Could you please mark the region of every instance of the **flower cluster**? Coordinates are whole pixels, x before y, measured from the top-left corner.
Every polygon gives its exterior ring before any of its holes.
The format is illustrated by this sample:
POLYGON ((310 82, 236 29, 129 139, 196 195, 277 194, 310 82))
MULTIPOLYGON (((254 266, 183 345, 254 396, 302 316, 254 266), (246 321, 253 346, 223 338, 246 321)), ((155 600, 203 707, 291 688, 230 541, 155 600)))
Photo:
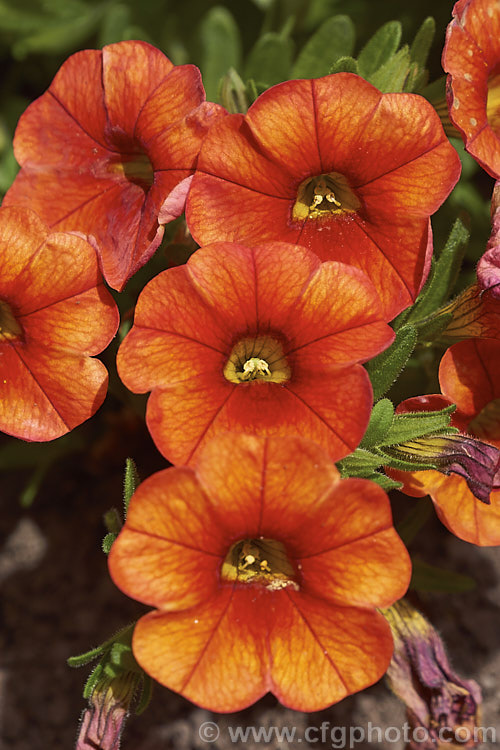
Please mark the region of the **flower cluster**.
MULTIPOLYGON (((393 648, 390 626, 381 612, 403 596, 411 578, 409 554, 393 527, 387 488, 392 481, 370 467, 348 473, 368 455, 366 437, 379 430, 369 447, 395 457, 390 470, 409 495, 431 495, 441 519, 459 537, 479 545, 500 543, 500 327, 498 213, 476 283, 450 302, 449 295, 419 317, 437 286, 430 219, 460 179, 460 161, 432 104, 408 90, 385 93, 351 71, 280 83, 258 95, 246 112, 229 113, 219 104, 206 102, 200 71, 192 65, 176 66, 158 50, 145 42, 126 41, 74 54, 62 66, 47 91, 22 114, 13 143, 20 170, 0 209, 2 276, 0 280, 0 429, 24 440, 51 440, 74 428, 95 413, 107 391, 105 364, 90 357, 105 349, 118 329, 118 308, 104 281, 119 294, 159 248, 169 223, 185 214, 184 230, 198 246, 186 263, 156 273, 138 294, 132 327, 122 326, 115 368, 131 393, 150 393, 145 421, 156 446, 172 466, 146 479, 134 493, 123 528, 110 549, 109 570, 118 588, 154 609, 136 624, 131 646, 139 666, 161 683, 212 711, 238 711, 270 691, 285 705, 303 711, 319 710, 377 681, 389 667, 393 648), (382 428, 373 417, 386 377, 388 389, 411 354, 400 341, 427 344, 459 338, 443 356, 438 374, 443 395, 417 395, 399 407, 405 438, 382 441, 398 421, 382 428), (436 431, 412 428, 425 410, 439 413, 436 431), (445 407, 456 407, 451 433, 445 407), (425 440, 435 451, 425 458, 425 440)), ((450 117, 466 138, 466 147, 492 175, 498 176, 498 43, 478 34, 486 13, 500 28, 500 11, 488 0, 459 0, 442 59, 449 76, 450 117), (475 47, 484 55, 484 65, 468 52, 475 47)), ((83 729, 94 732, 114 690, 106 682, 83 729)))

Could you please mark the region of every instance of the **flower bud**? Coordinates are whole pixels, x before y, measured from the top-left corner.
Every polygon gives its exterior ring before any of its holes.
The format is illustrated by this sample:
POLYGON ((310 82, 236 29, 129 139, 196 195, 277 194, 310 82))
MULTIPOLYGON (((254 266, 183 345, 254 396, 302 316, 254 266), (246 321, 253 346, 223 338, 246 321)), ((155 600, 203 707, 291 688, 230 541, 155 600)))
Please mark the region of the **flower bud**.
POLYGON ((424 616, 405 600, 401 600, 389 608, 381 610, 390 625, 394 641, 394 654, 386 676, 391 690, 406 704, 408 720, 412 729, 409 747, 414 750, 450 750, 456 746, 471 748, 478 746, 482 742, 481 732, 478 728, 479 709, 482 699, 480 687, 475 681, 462 679, 451 668, 440 636, 424 616), (417 728, 425 729, 420 740, 417 728))
POLYGON ((500 457, 500 449, 472 437, 461 434, 440 434, 426 436, 391 447, 389 453, 395 457, 409 463, 414 462, 422 467, 427 461, 430 468, 434 468, 447 475, 453 473, 463 477, 474 496, 486 504, 490 503, 489 497, 491 490, 498 485, 500 477, 495 477, 499 471, 500 457))

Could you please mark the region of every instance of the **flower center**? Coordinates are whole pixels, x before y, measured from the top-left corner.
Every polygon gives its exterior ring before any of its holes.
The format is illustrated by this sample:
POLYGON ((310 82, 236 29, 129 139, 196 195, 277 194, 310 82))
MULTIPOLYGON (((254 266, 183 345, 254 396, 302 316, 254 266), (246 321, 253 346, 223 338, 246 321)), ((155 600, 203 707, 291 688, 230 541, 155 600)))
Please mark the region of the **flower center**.
POLYGON ((496 443, 500 442, 500 399, 495 399, 487 404, 469 424, 470 431, 477 437, 487 442, 496 443))
POLYGON ((487 84, 488 90, 486 110, 488 122, 489 124, 496 133, 500 132, 500 71, 490 76, 487 84))
POLYGON ((13 340, 21 337, 23 331, 16 319, 9 304, 1 299, 0 301, 0 342, 13 340))
POLYGON ((269 590, 274 591, 289 587, 299 591, 299 587, 295 579, 295 571, 286 554, 284 545, 280 542, 270 539, 261 538, 257 539, 244 539, 232 545, 222 565, 221 576, 223 581, 258 584, 269 590))
POLYGON ((348 184, 347 180, 343 175, 334 172, 308 178, 301 183, 298 188, 296 201, 293 208, 292 216, 295 221, 302 221, 306 219, 317 219, 327 217, 331 215, 354 212, 360 208, 361 204, 359 200, 348 184))
POLYGON ((244 383, 254 381, 264 381, 276 383, 282 383, 290 379, 291 372, 284 354, 282 345, 279 341, 269 336, 257 336, 240 340, 233 348, 223 371, 226 379, 233 383, 244 383))
POLYGON ((152 186, 154 178, 154 171, 150 160, 146 153, 142 152, 131 154, 121 154, 118 161, 110 161, 109 170, 116 174, 123 175, 129 181, 147 190, 152 186))

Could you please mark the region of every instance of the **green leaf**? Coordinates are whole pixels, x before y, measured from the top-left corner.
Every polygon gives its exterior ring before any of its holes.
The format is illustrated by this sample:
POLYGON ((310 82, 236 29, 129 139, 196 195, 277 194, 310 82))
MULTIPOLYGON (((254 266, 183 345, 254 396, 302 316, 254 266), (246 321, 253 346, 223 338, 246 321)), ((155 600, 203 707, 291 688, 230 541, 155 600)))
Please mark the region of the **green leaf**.
POLYGON ((406 45, 396 53, 382 66, 374 73, 367 78, 371 83, 383 93, 398 92, 402 92, 404 87, 405 82, 410 71, 410 59, 408 46, 406 45))
POLYGON ((352 57, 348 56, 342 56, 336 60, 336 62, 330 67, 329 74, 343 72, 348 72, 357 74, 359 73, 357 60, 352 57))
POLYGON ((358 56, 358 60, 360 75, 367 78, 373 74, 386 63, 394 54, 397 50, 401 40, 402 29, 400 21, 390 21, 379 28, 362 49, 358 56))
POLYGON ((435 35, 436 25, 434 19, 431 17, 427 17, 423 22, 418 31, 410 47, 410 59, 414 62, 421 68, 425 68, 430 49, 435 35))
POLYGON ((124 40, 128 38, 128 30, 131 24, 131 11, 129 7, 121 3, 117 3, 109 6, 105 12, 100 28, 98 39, 98 47, 101 47, 124 40))
POLYGON ((69 52, 80 46, 90 35, 96 31, 100 23, 105 9, 104 4, 89 8, 85 6, 73 17, 56 20, 48 18, 42 27, 30 34, 25 36, 15 43, 12 48, 13 56, 19 60, 24 59, 27 55, 35 53, 45 53, 52 54, 62 52, 69 52))
POLYGON ((136 715, 141 715, 146 709, 148 707, 152 697, 153 687, 154 684, 153 681, 149 675, 143 672, 143 676, 141 688, 141 693, 138 701, 137 706, 135 711, 136 715))
POLYGON ((469 237, 469 231, 459 217, 453 225, 447 241, 437 260, 432 262, 429 278, 411 311, 406 321, 415 323, 425 318, 435 312, 449 297, 455 285, 462 263, 469 237))
POLYGON ((269 32, 260 37, 249 54, 245 70, 244 77, 264 84, 268 87, 288 79, 290 75, 294 45, 292 40, 285 38, 280 34, 269 32))
POLYGON ((404 325, 396 334, 395 342, 389 348, 367 363, 366 366, 372 384, 374 401, 376 401, 385 394, 396 380, 406 364, 414 349, 417 339, 417 331, 415 327, 411 325, 404 325))
POLYGON ((354 49, 355 33, 354 25, 348 16, 340 15, 327 19, 308 41, 301 51, 293 67, 292 78, 313 78, 326 75, 338 58, 351 55, 354 49))
POLYGON ((78 668, 85 665, 104 653, 108 645, 107 642, 83 654, 78 655, 69 657, 67 661, 68 666, 75 668, 78 668))
POLYGON ((457 433, 456 429, 450 427, 450 416, 456 409, 456 405, 451 405, 439 411, 412 412, 408 413, 395 415, 391 426, 384 439, 379 443, 378 447, 395 445, 409 441, 427 435, 439 433, 457 433))
POLYGON ((457 573, 453 571, 444 570, 429 564, 417 558, 412 560, 412 576, 409 588, 418 591, 448 593, 461 593, 473 590, 477 587, 475 580, 469 576, 457 573))
POLYGON ((361 448, 369 448, 378 444, 385 438, 392 424, 394 416, 394 408, 392 402, 387 399, 382 399, 375 404, 372 411, 369 424, 366 432, 360 445, 361 448))
POLYGON ((96 686, 103 674, 104 670, 102 663, 98 663, 92 671, 86 681, 84 687, 83 692, 83 696, 86 700, 90 698, 96 686))
POLYGON ((219 86, 219 82, 228 72, 230 68, 239 69, 241 58, 241 41, 239 29, 231 13, 225 7, 217 6, 209 10, 202 19, 199 29, 202 48, 201 67, 207 100, 216 102, 219 86))
POLYGON ((130 501, 141 480, 140 479, 135 462, 131 458, 127 458, 124 477, 124 487, 123 491, 124 509, 125 519, 127 514, 130 501))
POLYGON ((371 474, 383 464, 385 459, 381 456, 364 449, 358 448, 351 454, 347 456, 336 464, 339 471, 342 477, 365 477, 371 474))
POLYGON ((377 471, 373 471, 375 472, 362 477, 369 480, 374 482, 387 492, 395 489, 399 489, 404 485, 400 482, 394 480, 385 474, 381 473, 377 471))
POLYGON ((109 552, 113 544, 117 537, 117 534, 113 533, 107 533, 103 539, 102 543, 102 547, 103 551, 106 555, 110 553, 109 552))

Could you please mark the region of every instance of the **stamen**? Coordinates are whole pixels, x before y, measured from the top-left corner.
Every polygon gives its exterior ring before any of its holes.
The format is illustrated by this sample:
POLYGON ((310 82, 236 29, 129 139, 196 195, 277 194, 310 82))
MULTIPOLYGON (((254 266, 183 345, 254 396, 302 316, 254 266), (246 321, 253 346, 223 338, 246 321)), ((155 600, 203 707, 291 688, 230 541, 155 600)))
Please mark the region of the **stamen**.
POLYGON ((221 573, 222 581, 259 584, 269 590, 278 590, 289 587, 299 591, 299 587, 295 579, 295 571, 287 556, 283 543, 274 540, 260 538, 258 539, 246 539, 236 543, 230 549, 222 566, 221 573))
POLYGON ((7 302, 0 300, 0 341, 9 341, 20 338, 23 333, 23 331, 20 325, 17 321, 10 306, 7 302))
POLYGON ((276 339, 270 336, 258 336, 251 338, 246 338, 239 341, 233 348, 223 371, 225 378, 231 383, 254 383, 259 382, 282 383, 290 379, 291 372, 283 352, 282 344, 276 339))
POLYGON ((298 221, 309 219, 327 218, 339 214, 356 212, 362 204, 348 184, 346 178, 338 173, 329 173, 308 178, 299 185, 297 193, 297 199, 293 207, 292 218, 298 221))

